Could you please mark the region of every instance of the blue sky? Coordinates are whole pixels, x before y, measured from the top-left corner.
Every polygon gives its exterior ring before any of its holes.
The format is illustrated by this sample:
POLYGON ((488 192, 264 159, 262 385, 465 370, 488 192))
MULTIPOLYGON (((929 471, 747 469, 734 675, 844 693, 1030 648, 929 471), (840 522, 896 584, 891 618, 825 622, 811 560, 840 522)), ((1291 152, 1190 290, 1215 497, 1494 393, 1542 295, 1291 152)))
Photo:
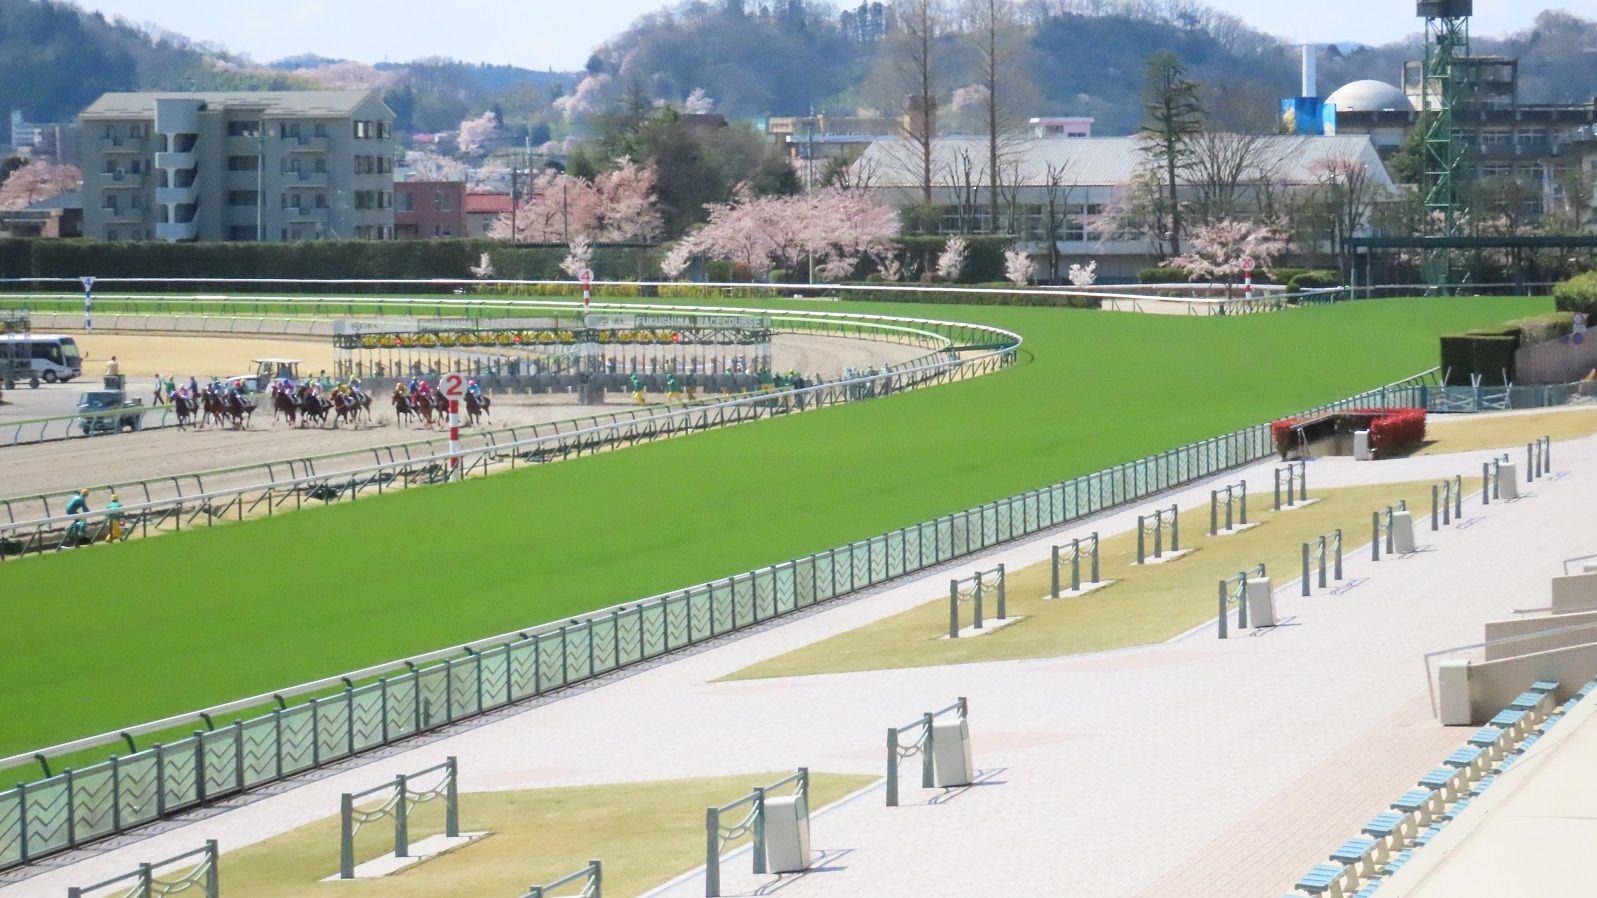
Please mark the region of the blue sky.
MULTIPOLYGON (((661 0, 450 0, 199 0, 80 0, 84 7, 160 25, 198 40, 214 41, 263 61, 306 52, 370 62, 406 60, 429 55, 559 70, 580 68, 592 48, 642 14, 662 6, 661 0)), ((1212 4, 1270 32, 1296 40, 1387 42, 1417 30, 1413 0, 1216 0, 1212 4)), ((1522 0, 1476 0, 1475 33, 1498 34, 1527 26, 1544 4, 1522 0)), ((1597 18, 1597 0, 1563 0, 1551 6, 1597 18)))

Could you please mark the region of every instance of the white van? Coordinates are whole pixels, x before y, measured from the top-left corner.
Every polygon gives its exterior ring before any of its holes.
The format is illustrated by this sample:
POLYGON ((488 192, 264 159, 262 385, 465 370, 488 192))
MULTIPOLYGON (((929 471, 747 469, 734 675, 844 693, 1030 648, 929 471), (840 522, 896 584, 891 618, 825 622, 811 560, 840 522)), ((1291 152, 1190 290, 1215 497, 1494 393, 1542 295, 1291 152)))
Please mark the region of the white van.
POLYGON ((70 336, 46 334, 14 334, 0 336, 0 364, 15 359, 19 368, 14 376, 18 379, 36 377, 48 383, 65 382, 82 375, 82 359, 75 340, 70 336))

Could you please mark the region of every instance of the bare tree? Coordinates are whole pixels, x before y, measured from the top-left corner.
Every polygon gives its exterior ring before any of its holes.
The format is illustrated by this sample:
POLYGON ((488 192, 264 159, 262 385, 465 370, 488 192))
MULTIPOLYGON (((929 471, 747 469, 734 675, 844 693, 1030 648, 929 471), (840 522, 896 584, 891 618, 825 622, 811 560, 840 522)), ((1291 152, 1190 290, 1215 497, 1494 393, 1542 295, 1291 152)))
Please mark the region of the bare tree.
POLYGON ((968 149, 960 148, 954 152, 944 167, 945 182, 950 192, 955 210, 958 232, 964 234, 976 230, 979 190, 985 175, 968 149))
MULTIPOLYGON (((1067 182, 1069 163, 1059 164, 1048 162, 1045 174, 1044 236, 1048 244, 1049 280, 1058 279, 1059 257, 1058 243, 1061 238, 1071 195, 1078 185, 1073 181, 1067 182)), ((1083 220, 1083 229, 1089 224, 1083 220)))
POLYGON ((1020 130, 1023 97, 1035 91, 1028 87, 1024 61, 1026 38, 1018 13, 1011 0, 964 0, 964 22, 967 40, 973 51, 972 64, 975 83, 981 92, 982 133, 987 143, 989 230, 999 234, 1000 182, 1004 159, 1009 153, 1007 142, 1020 130))
POLYGON ((938 90, 942 66, 939 42, 946 28, 946 19, 940 0, 899 0, 895 8, 895 18, 900 31, 892 49, 896 79, 905 98, 901 128, 902 137, 913 144, 918 153, 919 179, 923 203, 931 204, 934 180, 933 161, 937 128, 938 90))
POLYGON ((1332 248, 1338 260, 1339 270, 1344 277, 1351 275, 1353 255, 1349 241, 1367 226, 1380 189, 1372 182, 1367 164, 1361 160, 1346 158, 1331 158, 1315 163, 1312 167, 1317 176, 1319 189, 1329 219, 1332 248))
POLYGON ((1219 220, 1238 217, 1246 188, 1272 176, 1280 161, 1269 157, 1267 139, 1256 135, 1206 131, 1191 136, 1187 142, 1187 150, 1180 166, 1181 177, 1188 188, 1189 207, 1194 224, 1206 224, 1219 220))

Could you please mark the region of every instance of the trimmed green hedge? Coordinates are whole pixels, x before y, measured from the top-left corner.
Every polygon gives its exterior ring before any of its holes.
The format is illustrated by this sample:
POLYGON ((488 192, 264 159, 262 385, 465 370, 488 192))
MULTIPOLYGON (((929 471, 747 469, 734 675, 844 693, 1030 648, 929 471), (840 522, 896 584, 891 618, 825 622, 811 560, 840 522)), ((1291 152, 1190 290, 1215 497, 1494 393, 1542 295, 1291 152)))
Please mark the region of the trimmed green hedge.
POLYGON ((1147 284, 1188 283, 1190 279, 1186 272, 1180 269, 1165 267, 1152 267, 1141 269, 1138 274, 1138 283, 1147 284))
MULTIPOLYGON (((966 264, 959 282, 963 284, 1001 281, 1005 276, 1005 253, 1012 245, 1010 237, 989 235, 963 235, 969 246, 966 264)), ((924 273, 936 273, 937 260, 950 238, 945 236, 903 236, 896 241, 905 254, 905 268, 924 273)))
POLYGON ((1556 309, 1568 312, 1582 312, 1588 315, 1597 314, 1597 272, 1587 272, 1556 285, 1552 291, 1556 309))
POLYGON ((1516 327, 1511 334, 1499 333, 1472 333, 1440 337, 1441 356, 1440 361, 1447 385, 1468 386, 1472 383, 1471 375, 1479 373, 1483 385, 1500 386, 1505 384, 1505 372, 1508 382, 1514 378, 1514 356, 1520 344, 1519 332, 1516 327))
MULTIPOLYGON (((11 240, 0 241, 0 278, 77 277, 88 273, 100 277, 196 278, 201 277, 254 278, 363 279, 470 278, 483 253, 488 253, 498 277, 521 279, 565 279, 558 267, 568 251, 564 246, 511 246, 485 239, 382 241, 323 241, 288 243, 218 243, 106 242, 82 240, 11 240)), ((660 253, 656 247, 625 245, 595 247, 594 268, 607 277, 633 279, 656 276, 660 253)))

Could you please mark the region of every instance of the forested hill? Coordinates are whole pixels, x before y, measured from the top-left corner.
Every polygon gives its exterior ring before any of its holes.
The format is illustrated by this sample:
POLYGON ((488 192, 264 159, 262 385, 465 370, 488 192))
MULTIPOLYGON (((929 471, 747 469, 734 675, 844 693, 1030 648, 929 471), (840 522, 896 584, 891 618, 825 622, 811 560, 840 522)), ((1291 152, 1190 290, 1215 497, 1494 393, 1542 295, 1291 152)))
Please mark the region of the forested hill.
MULTIPOLYGON (((906 93, 896 71, 901 30, 891 3, 870 2, 838 8, 817 0, 693 0, 643 17, 597 49, 588 67, 593 76, 581 90, 584 107, 601 107, 635 88, 657 99, 681 101, 698 89, 729 116, 795 115, 815 109, 844 115, 861 109, 892 112, 906 93)), ((1278 98, 1297 93, 1298 50, 1283 40, 1255 30, 1239 19, 1189 0, 1022 0, 1018 5, 1025 68, 1035 89, 1035 114, 1083 114, 1096 116, 1101 133, 1128 133, 1138 122, 1144 60, 1158 49, 1174 50, 1209 92, 1208 104, 1219 126, 1270 128, 1278 98)), ((1597 93, 1597 71, 1590 48, 1597 45, 1597 22, 1560 12, 1546 12, 1526 33, 1475 40, 1475 51, 1522 58, 1522 99, 1531 103, 1589 100, 1597 93)), ((1358 46, 1357 22, 1349 23, 1348 34, 1324 35, 1324 41, 1344 48, 1321 51, 1321 87, 1324 94, 1349 81, 1368 77, 1396 83, 1405 59, 1418 58, 1420 21, 1414 20, 1416 35, 1409 41, 1378 47, 1358 46)), ((962 91, 974 81, 968 42, 960 32, 959 2, 952 2, 936 55, 945 108, 957 108, 962 91)))
MULTIPOLYGON (((307 56, 259 65, 152 25, 134 27, 57 0, 0 0, 0 122, 15 107, 31 121, 67 121, 103 91, 147 89, 219 90, 371 87, 383 91, 404 132, 448 130, 489 108, 524 135, 537 123, 551 124, 558 135, 581 129, 583 116, 629 102, 664 102, 739 118, 808 113, 897 112, 907 92, 902 75, 904 33, 889 2, 838 6, 819 0, 691 0, 643 17, 596 49, 584 72, 558 74, 530 58, 521 68, 437 59, 379 66, 307 56)), ((1138 124, 1144 60, 1157 49, 1174 50, 1206 89, 1211 118, 1218 127, 1269 129, 1277 99, 1297 90, 1297 50, 1280 40, 1192 0, 1019 0, 1017 65, 1027 78, 1023 114, 1082 114, 1097 117, 1100 134, 1128 133, 1138 124)), ((1526 33, 1475 40, 1475 51, 1521 58, 1521 98, 1529 102, 1589 101, 1597 92, 1597 21, 1548 11, 1526 33)), ((934 52, 941 107, 956 130, 961 109, 972 107, 972 51, 956 13, 965 0, 942 0, 949 13, 934 52)), ((1410 42, 1321 53, 1322 92, 1359 77, 1397 81, 1403 61, 1418 55, 1418 37, 1410 42)), ((1357 22, 1345 34, 1324 35, 1326 41, 1357 41, 1357 22)))

